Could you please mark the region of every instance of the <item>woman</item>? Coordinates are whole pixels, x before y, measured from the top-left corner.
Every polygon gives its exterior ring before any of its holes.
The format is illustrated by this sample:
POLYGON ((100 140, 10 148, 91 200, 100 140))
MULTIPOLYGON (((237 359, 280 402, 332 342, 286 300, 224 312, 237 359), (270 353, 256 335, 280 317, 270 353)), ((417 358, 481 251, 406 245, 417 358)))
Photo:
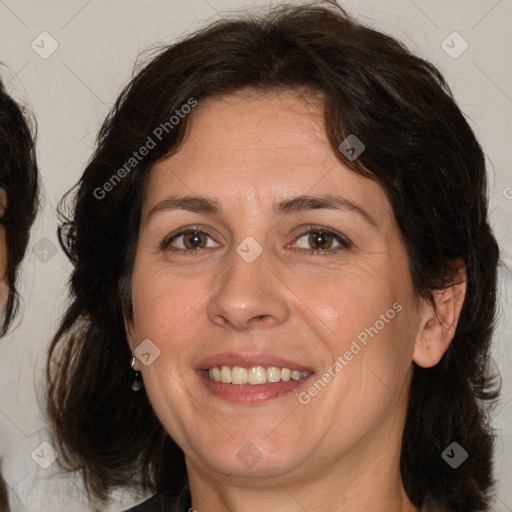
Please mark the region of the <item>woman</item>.
MULTIPOLYGON (((0 276, 0 304, 3 314, 0 330, 0 335, 4 336, 12 323, 18 309, 17 277, 19 268, 28 244, 30 228, 35 218, 37 207, 38 176, 33 135, 26 115, 20 107, 7 93, 0 80, 0 276)), ((0 475, 0 511, 8 511, 6 485, 0 475)))
POLYGON ((261 17, 219 22, 162 51, 138 73, 119 98, 101 130, 97 148, 79 183, 73 215, 61 228, 61 241, 75 267, 71 279, 72 301, 52 344, 48 367, 48 411, 67 467, 81 468, 91 499, 101 502, 118 486, 131 486, 156 495, 133 510, 344 510, 487 510, 492 483, 492 435, 486 420, 487 406, 498 394, 487 364, 495 309, 498 248, 487 220, 486 178, 483 152, 438 71, 391 38, 357 23, 332 2, 330 6, 282 7, 261 17))

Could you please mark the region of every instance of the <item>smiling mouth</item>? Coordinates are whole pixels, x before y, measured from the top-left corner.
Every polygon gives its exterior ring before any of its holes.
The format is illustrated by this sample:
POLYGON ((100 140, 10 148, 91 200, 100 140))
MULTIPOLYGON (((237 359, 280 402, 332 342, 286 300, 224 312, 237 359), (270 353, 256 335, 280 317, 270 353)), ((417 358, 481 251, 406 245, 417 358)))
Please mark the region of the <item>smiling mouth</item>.
POLYGON ((309 376, 312 372, 306 371, 291 370, 288 368, 277 367, 271 366, 267 367, 259 366, 253 366, 248 368, 237 366, 216 366, 205 371, 205 375, 210 381, 227 384, 238 385, 253 385, 255 386, 269 383, 286 382, 291 380, 296 381, 300 380, 309 376))

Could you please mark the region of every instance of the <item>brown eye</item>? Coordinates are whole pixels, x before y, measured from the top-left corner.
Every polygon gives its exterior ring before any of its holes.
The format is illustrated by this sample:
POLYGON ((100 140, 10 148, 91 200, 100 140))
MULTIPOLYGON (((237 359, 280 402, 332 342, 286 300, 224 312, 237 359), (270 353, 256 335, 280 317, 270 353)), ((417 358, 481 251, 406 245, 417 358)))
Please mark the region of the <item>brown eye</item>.
POLYGON ((309 230, 298 236, 294 245, 296 248, 309 250, 314 254, 318 254, 323 253, 330 254, 342 249, 348 249, 351 245, 350 241, 340 234, 327 229, 311 226, 309 230))
POLYGON ((318 249, 325 250, 330 249, 333 243, 334 238, 332 234, 324 232, 318 231, 320 232, 312 232, 309 234, 308 241, 312 249, 318 249))
POLYGON ((207 248, 218 247, 206 232, 198 230, 187 230, 176 234, 171 238, 164 242, 162 249, 173 250, 197 250, 207 248))
POLYGON ((207 235, 204 233, 198 232, 194 232, 183 235, 184 246, 188 249, 193 249, 202 248, 206 246, 207 240, 206 241, 207 235))

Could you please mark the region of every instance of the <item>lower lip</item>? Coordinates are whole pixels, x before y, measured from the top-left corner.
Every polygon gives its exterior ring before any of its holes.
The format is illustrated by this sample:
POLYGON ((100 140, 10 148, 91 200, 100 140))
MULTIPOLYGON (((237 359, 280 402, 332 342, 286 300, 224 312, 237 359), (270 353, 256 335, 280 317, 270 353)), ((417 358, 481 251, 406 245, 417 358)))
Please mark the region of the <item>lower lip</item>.
POLYGON ((283 381, 258 385, 238 385, 228 384, 212 381, 204 375, 204 372, 198 372, 199 378, 208 391, 214 395, 224 400, 235 403, 244 404, 252 404, 269 401, 285 395, 295 390, 311 378, 313 374, 309 374, 308 376, 298 380, 283 381))

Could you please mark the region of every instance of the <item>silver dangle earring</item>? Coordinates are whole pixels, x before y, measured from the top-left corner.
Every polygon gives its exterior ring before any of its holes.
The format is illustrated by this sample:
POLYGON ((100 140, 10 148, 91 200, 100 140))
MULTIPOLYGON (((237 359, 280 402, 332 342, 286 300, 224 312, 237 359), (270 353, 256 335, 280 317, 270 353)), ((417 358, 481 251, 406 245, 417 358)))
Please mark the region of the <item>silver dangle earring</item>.
POLYGON ((134 369, 136 358, 133 354, 132 357, 131 362, 130 364, 132 372, 131 381, 131 389, 136 392, 141 390, 143 386, 141 372, 134 369))

